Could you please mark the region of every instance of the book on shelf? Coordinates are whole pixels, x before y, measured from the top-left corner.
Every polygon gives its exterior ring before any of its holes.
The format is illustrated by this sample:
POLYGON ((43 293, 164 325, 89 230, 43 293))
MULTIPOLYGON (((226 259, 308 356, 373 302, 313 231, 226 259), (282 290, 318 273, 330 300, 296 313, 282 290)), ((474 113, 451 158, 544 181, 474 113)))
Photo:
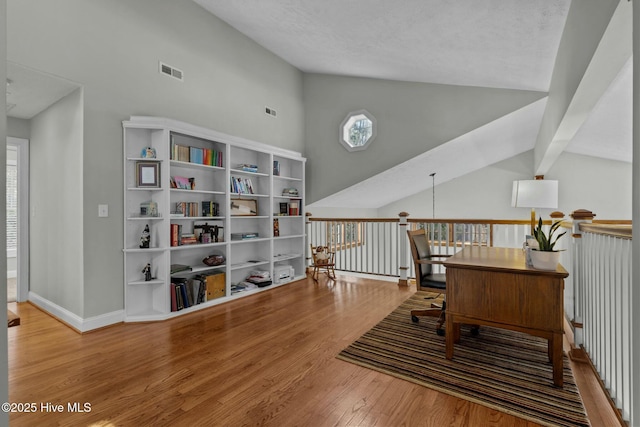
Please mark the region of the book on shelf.
POLYGON ((217 202, 213 201, 202 201, 201 204, 201 215, 204 217, 215 217, 219 216, 219 205, 217 202))
POLYGON ((223 153, 213 149, 189 146, 177 144, 173 141, 171 141, 170 152, 170 159, 178 161, 212 166, 223 167, 223 153))
POLYGON ((232 193, 245 194, 254 194, 254 188, 252 182, 250 178, 246 178, 238 177, 231 176, 231 183, 230 190, 232 193))
POLYGON ((178 311, 177 304, 176 287, 174 283, 171 283, 170 291, 171 305, 171 311, 173 312, 178 311))
POLYGON ((254 239, 259 238, 259 233, 257 232, 245 232, 241 233, 231 233, 231 240, 243 240, 254 239))
POLYGON ((189 302, 187 291, 185 283, 176 283, 176 286, 179 288, 181 297, 182 297, 183 307, 188 309, 191 305, 189 302))
POLYGON ((190 190, 195 189, 195 178, 191 178, 179 176, 170 176, 170 184, 171 188, 190 190))
POLYGON ((182 216, 187 217, 196 217, 199 215, 200 211, 198 202, 176 202, 175 209, 176 214, 182 214, 182 216))
POLYGON ((179 161, 184 162, 190 162, 190 147, 178 144, 176 144, 172 140, 170 150, 170 159, 179 161))
POLYGON ((194 288, 194 292, 197 296, 197 304, 203 303, 206 302, 206 282, 198 278, 194 278, 193 281, 194 288))
POLYGON ((188 245, 197 244, 198 242, 197 238, 196 238, 195 234, 184 234, 182 235, 181 236, 180 245, 188 245))
POLYGON ((171 283, 171 311, 179 311, 184 308, 184 304, 181 290, 179 284, 171 283))
POLYGON ((288 215, 289 210, 289 206, 287 202, 283 202, 279 203, 279 215, 284 216, 288 215))
POLYGON ((237 169, 247 172, 257 173, 258 171, 258 166, 253 164, 239 164, 237 169))
POLYGON ((289 215, 292 216, 296 216, 300 215, 300 201, 296 199, 289 201, 289 215))
POLYGON ((190 162, 198 164, 204 164, 204 152, 202 148, 196 147, 190 147, 190 162))
POLYGON ((206 283, 198 277, 194 278, 172 278, 171 287, 171 311, 176 311, 196 305, 200 304, 206 301, 206 283))
POLYGON ((276 160, 274 160, 273 163, 273 175, 275 176, 279 176, 280 174, 280 162, 276 160))
POLYGON ((178 246, 181 244, 182 226, 181 224, 171 224, 170 227, 170 246, 178 246))
POLYGON ((192 267, 188 265, 180 264, 171 264, 170 269, 170 274, 174 274, 180 272, 187 271, 191 271, 192 267))
POLYGON ((226 274, 223 272, 212 272, 214 273, 205 274, 198 276, 198 279, 205 283, 205 290, 206 294, 205 301, 209 301, 226 295, 226 274))

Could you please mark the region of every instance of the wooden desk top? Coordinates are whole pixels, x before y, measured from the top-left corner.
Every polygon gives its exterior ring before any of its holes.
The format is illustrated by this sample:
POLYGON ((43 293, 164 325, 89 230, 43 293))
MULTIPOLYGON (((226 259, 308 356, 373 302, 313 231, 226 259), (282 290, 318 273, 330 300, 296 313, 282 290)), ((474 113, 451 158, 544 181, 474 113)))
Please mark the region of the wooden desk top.
POLYGON ((562 265, 559 263, 555 270, 541 270, 526 266, 524 251, 520 248, 505 248, 489 247, 471 246, 465 248, 443 262, 446 267, 492 271, 500 271, 527 274, 554 276, 564 278, 569 275, 562 265))

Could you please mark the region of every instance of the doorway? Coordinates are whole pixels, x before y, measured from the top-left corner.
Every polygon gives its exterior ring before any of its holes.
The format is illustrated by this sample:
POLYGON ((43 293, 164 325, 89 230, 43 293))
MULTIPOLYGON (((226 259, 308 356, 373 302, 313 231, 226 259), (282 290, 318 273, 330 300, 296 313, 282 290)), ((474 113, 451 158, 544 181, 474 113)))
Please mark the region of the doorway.
POLYGON ((16 301, 21 302, 28 300, 29 282, 29 249, 28 224, 29 212, 28 203, 29 199, 28 140, 19 138, 7 137, 6 199, 7 267, 7 302, 16 301))

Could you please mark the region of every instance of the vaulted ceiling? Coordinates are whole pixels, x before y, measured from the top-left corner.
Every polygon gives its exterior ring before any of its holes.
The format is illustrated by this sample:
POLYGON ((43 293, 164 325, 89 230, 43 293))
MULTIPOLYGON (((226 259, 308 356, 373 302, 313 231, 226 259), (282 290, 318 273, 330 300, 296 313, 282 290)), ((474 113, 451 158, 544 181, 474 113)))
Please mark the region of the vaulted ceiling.
MULTIPOLYGON (((230 2, 221 0, 193 0, 213 14, 302 71, 306 72, 404 81, 541 91, 548 92, 560 41, 570 7, 571 0, 401 0, 391 3, 385 0, 329 0, 317 1, 247 0, 230 2)), ((410 179, 417 162, 446 162, 449 157, 459 160, 446 171, 452 176, 439 176, 439 181, 452 179, 505 158, 534 148, 546 102, 546 98, 427 152, 420 156, 317 202, 315 206, 378 207, 430 187, 429 181, 410 179), (400 194, 396 191, 383 192, 383 188, 398 189, 395 180, 420 183, 400 194), (475 141, 485 140, 482 156, 476 156, 475 141), (518 146, 510 145, 504 136, 512 136, 518 134, 518 146)), ((548 149, 547 167, 562 150, 631 162, 631 68, 629 59, 626 65, 604 80, 607 85, 599 91, 589 90, 592 85, 588 78, 570 109, 564 129, 572 138, 548 149), (602 145, 603 138, 608 142, 606 148, 602 145)), ((606 45, 595 55, 606 56, 606 45)), ((598 62, 594 61, 591 74, 596 74, 598 62)), ((631 36, 627 34, 612 34, 611 38, 631 36)))
MULTIPOLYGON (((198 4, 303 72, 393 80, 548 92, 560 42, 572 0, 399 0, 392 3, 386 0, 244 0, 240 1, 194 0, 198 4)), ((547 167, 561 151, 565 151, 622 161, 631 162, 631 102, 632 68, 630 59, 612 69, 611 52, 630 43, 630 2, 622 0, 595 54, 558 131, 563 134, 562 142, 548 149, 547 167)), ((426 179, 411 179, 417 164, 446 164, 452 157, 459 160, 446 168, 447 173, 438 175, 439 183, 455 178, 535 147, 547 100, 544 98, 381 173, 316 202, 316 206, 379 207, 428 188, 432 184, 426 179), (397 180, 415 183, 398 193, 397 180), (476 151, 482 140, 482 156, 476 151)), ((76 89, 76 85, 49 76, 47 81, 31 70, 20 69, 9 62, 8 77, 12 80, 7 89, 7 101, 13 109, 8 112, 8 116, 29 118, 56 100, 76 89)))

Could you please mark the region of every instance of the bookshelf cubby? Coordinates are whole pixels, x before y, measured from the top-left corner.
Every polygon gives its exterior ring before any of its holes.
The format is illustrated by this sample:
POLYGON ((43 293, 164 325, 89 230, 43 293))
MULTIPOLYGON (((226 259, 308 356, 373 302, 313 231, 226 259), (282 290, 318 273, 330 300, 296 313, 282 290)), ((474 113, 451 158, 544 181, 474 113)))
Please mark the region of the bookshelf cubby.
POLYGON ((300 279, 305 276, 304 185, 306 160, 298 153, 178 121, 162 118, 135 116, 123 122, 124 139, 124 274, 125 322, 162 320, 260 292, 300 279), (200 280, 212 285, 211 277, 215 277, 215 298, 178 310, 175 304, 176 283, 189 283, 195 295, 200 280), (268 271, 273 281, 271 285, 243 291, 239 285, 254 270, 268 271), (225 262, 210 267, 201 260, 210 255, 223 255, 225 262), (149 227, 149 247, 140 247, 144 228, 149 227), (145 186, 140 185, 140 163, 146 167, 145 186), (281 215, 281 203, 299 207, 281 215), (148 263, 151 267, 151 280, 146 280, 143 270, 148 263), (282 271, 292 271, 293 275, 281 279, 282 271), (187 269, 171 274, 176 265, 187 269), (297 189, 297 194, 290 195, 283 190, 297 189), (159 177, 156 187, 153 172, 159 177), (274 233, 274 218, 279 224, 274 233))

